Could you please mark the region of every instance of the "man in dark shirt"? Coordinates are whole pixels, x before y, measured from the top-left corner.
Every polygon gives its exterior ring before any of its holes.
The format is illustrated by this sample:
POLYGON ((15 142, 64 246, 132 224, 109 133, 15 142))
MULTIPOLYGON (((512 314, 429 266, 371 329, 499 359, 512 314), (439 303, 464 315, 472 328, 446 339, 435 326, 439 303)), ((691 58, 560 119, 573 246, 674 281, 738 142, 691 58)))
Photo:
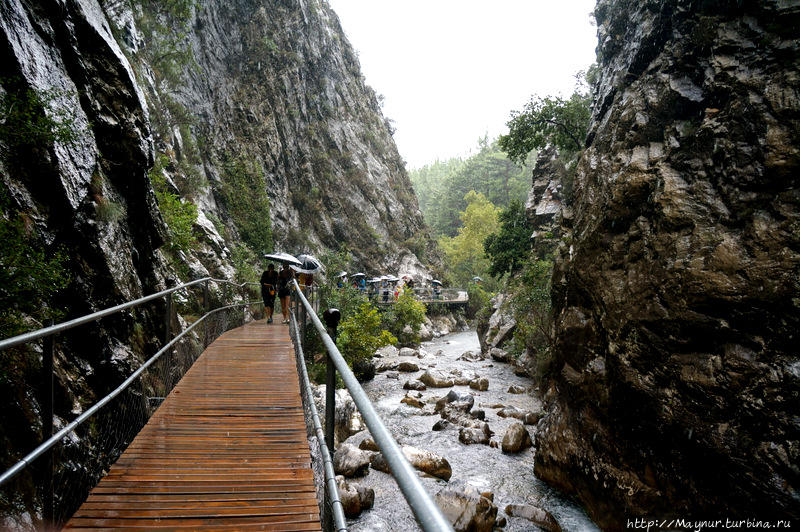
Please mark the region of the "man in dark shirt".
POLYGON ((261 292, 264 303, 267 320, 267 324, 272 323, 272 318, 276 294, 278 287, 278 273, 274 270, 274 265, 270 263, 267 270, 263 272, 260 280, 261 288, 261 292))

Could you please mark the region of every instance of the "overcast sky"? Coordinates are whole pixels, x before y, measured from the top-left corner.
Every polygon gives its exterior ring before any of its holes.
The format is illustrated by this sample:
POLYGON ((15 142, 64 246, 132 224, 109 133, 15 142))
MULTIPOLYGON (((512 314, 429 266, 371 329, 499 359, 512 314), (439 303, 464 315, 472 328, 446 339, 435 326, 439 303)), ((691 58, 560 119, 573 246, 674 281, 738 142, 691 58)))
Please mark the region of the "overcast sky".
POLYGON ((395 122, 395 138, 401 154, 411 169, 441 159, 463 155, 476 146, 478 138, 487 133, 492 137, 505 132, 510 111, 522 108, 532 95, 570 95, 575 85, 574 73, 587 68, 595 59, 596 31, 591 13, 596 0, 329 0, 359 58, 367 83, 385 97, 384 114, 395 122))

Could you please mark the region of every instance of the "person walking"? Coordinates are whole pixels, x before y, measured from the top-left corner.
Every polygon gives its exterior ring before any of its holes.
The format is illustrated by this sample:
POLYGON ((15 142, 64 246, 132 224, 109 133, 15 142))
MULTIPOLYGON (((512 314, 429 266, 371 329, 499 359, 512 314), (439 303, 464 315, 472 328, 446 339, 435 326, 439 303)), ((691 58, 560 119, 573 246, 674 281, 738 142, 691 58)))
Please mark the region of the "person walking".
POLYGON ((264 304, 267 320, 267 324, 271 324, 273 321, 274 305, 278 287, 278 273, 275 269, 273 264, 269 263, 267 269, 262 274, 260 279, 261 289, 261 293, 264 304))
POLYGON ((278 297, 280 298, 283 321, 282 323, 287 324, 290 322, 289 317, 289 299, 291 288, 291 282, 294 276, 294 272, 289 267, 285 262, 278 276, 278 297))

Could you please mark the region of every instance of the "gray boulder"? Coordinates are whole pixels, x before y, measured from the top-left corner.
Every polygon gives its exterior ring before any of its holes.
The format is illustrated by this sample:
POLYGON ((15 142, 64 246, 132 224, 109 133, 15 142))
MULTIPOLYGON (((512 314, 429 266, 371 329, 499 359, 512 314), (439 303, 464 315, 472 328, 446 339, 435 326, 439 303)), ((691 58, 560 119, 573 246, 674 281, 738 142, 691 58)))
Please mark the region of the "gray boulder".
POLYGON ((496 347, 490 349, 489 353, 492 359, 496 361, 504 362, 508 362, 509 356, 506 351, 496 347))
POLYGON ((533 445, 530 435, 521 422, 514 422, 507 430, 502 440, 502 451, 506 453, 515 453, 528 448, 533 445))
POLYGON ((484 496, 474 488, 463 483, 457 485, 445 487, 434 496, 434 500, 445 516, 452 524, 455 532, 492 532, 496 522, 497 508, 488 497, 484 496))
POLYGON ((348 477, 364 476, 368 471, 370 460, 370 453, 361 450, 357 447, 348 443, 342 443, 335 451, 333 459, 334 473, 348 477))
POLYGON ((401 372, 414 372, 419 370, 418 366, 415 362, 407 361, 402 361, 397 364, 396 369, 401 372))
POLYGON ((409 380, 404 383, 403 389, 408 390, 423 391, 427 389, 427 386, 419 380, 409 380))
POLYGON ((524 518, 532 522, 547 532, 562 532, 561 527, 552 515, 547 511, 535 506, 527 504, 511 504, 506 506, 505 513, 510 516, 524 518))
POLYGON ((481 391, 487 391, 489 386, 489 382, 487 378, 477 378, 469 381, 469 387, 476 390, 481 391))
POLYGON ((453 378, 437 370, 432 370, 428 369, 418 379, 429 387, 440 388, 444 388, 451 387, 455 384, 453 378))
POLYGON ((489 428, 488 423, 482 422, 477 422, 478 427, 468 426, 462 427, 459 432, 459 441, 465 445, 478 444, 488 445, 493 432, 489 428))
MULTIPOLYGON (((452 469, 448 461, 444 458, 434 453, 409 446, 402 446, 401 449, 405 457, 414 468, 435 477, 448 481, 452 474, 452 469)), ((372 456, 371 463, 373 469, 391 474, 390 468, 384 456, 381 453, 377 453, 372 456)))
POLYGON ((341 476, 337 476, 336 480, 340 498, 346 518, 357 518, 363 511, 373 507, 375 495, 373 488, 366 488, 353 482, 349 482, 341 476))

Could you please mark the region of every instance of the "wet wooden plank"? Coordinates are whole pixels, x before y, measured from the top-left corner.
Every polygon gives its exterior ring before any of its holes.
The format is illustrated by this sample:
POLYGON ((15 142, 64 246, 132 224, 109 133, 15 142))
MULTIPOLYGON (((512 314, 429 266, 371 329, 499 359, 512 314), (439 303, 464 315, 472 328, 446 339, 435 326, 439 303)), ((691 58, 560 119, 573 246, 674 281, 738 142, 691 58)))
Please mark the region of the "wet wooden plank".
POLYGON ((64 528, 102 530, 106 529, 151 530, 155 528, 198 530, 261 530, 304 531, 321 529, 299 386, 288 328, 280 324, 266 325, 262 320, 227 332, 209 346, 154 414, 148 423, 92 492, 64 528))

